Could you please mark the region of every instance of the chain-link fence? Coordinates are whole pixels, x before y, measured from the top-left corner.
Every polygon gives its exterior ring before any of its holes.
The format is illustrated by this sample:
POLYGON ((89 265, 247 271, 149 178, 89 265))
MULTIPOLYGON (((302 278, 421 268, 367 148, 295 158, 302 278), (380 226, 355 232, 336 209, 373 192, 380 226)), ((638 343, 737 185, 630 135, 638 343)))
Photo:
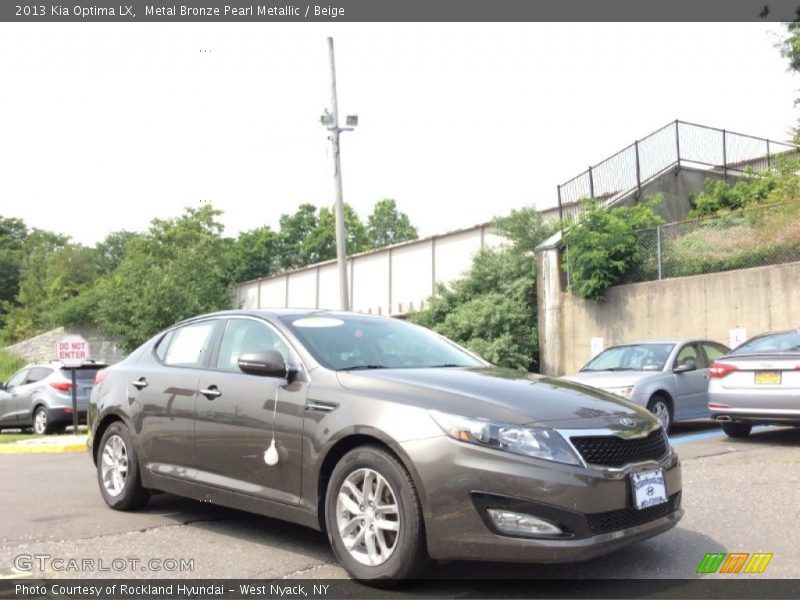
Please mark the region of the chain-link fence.
POLYGON ((557 187, 560 219, 572 220, 579 214, 581 200, 588 199, 607 205, 636 190, 640 190, 643 185, 669 169, 690 166, 718 171, 726 175, 730 172, 741 173, 751 170, 762 171, 772 168, 778 157, 797 157, 798 147, 790 144, 676 120, 654 132, 557 187))
POLYGON ((750 209, 724 215, 664 225, 637 232, 637 255, 624 283, 630 283, 800 261, 800 203, 794 202, 750 209))

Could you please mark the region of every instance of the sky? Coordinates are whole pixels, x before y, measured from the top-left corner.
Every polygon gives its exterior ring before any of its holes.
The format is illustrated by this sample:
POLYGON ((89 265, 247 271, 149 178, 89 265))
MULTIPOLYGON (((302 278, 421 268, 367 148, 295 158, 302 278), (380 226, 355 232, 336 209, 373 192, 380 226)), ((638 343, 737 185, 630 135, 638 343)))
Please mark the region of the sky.
POLYGON ((329 141, 318 117, 331 105, 327 36, 335 39, 340 116, 358 114, 359 126, 341 136, 344 197, 365 220, 377 200, 393 198, 424 237, 474 225, 525 206, 547 208, 556 205, 556 186, 672 120, 679 119, 783 141, 799 116, 793 104, 800 85, 776 47, 784 32, 779 24, 749 23, 567 23, 446 24, 312 23, 1 23, 0 30, 0 216, 22 218, 28 226, 57 231, 90 246, 116 230, 144 231, 153 218, 170 218, 209 202, 222 211, 227 236, 267 224, 276 229, 281 214, 294 212, 300 204, 332 205, 335 199, 329 141))

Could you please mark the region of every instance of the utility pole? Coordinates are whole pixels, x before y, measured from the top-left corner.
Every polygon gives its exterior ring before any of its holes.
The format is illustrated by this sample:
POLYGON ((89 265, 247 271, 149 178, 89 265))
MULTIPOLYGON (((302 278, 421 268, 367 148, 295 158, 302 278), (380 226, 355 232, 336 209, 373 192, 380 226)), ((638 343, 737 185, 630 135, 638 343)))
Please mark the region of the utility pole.
POLYGON ((321 118, 321 122, 331 133, 332 154, 334 170, 335 206, 335 222, 337 257, 339 277, 339 286, 340 308, 344 310, 350 310, 350 303, 348 289, 346 243, 346 238, 340 156, 340 132, 345 131, 352 131, 357 124, 358 116, 348 114, 346 124, 354 126, 343 128, 339 126, 335 62, 333 38, 327 37, 328 42, 331 72, 331 112, 326 109, 321 118))

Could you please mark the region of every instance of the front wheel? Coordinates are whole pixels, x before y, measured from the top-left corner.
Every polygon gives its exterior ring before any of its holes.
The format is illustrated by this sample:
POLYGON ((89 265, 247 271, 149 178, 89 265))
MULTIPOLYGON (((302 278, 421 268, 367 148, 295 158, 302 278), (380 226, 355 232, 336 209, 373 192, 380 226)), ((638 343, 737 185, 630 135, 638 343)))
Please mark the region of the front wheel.
POLYGON ((728 437, 737 438, 744 438, 750 435, 752 425, 748 423, 734 422, 725 422, 721 424, 723 430, 728 437))
POLYGON ((669 432, 672 422, 672 408, 668 399, 660 394, 655 394, 650 400, 647 406, 648 410, 659 420, 666 431, 669 432))
POLYGON ((117 510, 129 510, 141 507, 147 501, 149 494, 141 483, 137 453, 134 447, 129 429, 122 422, 114 422, 104 432, 98 451, 97 462, 97 475, 101 493, 108 506, 117 510))
POLYGON ((369 580, 377 584, 418 576, 429 563, 424 535, 424 525, 418 496, 412 478, 395 457, 379 447, 363 446, 350 451, 335 466, 327 488, 325 517, 328 536, 337 559, 350 575, 359 580, 369 580))

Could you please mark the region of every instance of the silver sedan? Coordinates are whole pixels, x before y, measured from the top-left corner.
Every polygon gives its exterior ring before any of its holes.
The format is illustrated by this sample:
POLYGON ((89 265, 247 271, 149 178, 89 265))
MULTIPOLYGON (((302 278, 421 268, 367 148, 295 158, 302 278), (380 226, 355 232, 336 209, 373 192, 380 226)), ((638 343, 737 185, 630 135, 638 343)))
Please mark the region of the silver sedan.
POLYGON ((570 380, 592 386, 625 398, 648 409, 659 419, 667 431, 675 421, 709 418, 710 413, 707 407, 708 369, 710 363, 728 352, 729 348, 715 341, 704 339, 674 339, 639 342, 612 346, 597 355, 577 373, 564 377, 570 380))
POLYGON ((709 388, 709 408, 714 419, 721 423, 726 434, 731 437, 746 437, 754 423, 786 424, 800 426, 800 330, 796 329, 760 335, 750 339, 711 365, 709 388))

